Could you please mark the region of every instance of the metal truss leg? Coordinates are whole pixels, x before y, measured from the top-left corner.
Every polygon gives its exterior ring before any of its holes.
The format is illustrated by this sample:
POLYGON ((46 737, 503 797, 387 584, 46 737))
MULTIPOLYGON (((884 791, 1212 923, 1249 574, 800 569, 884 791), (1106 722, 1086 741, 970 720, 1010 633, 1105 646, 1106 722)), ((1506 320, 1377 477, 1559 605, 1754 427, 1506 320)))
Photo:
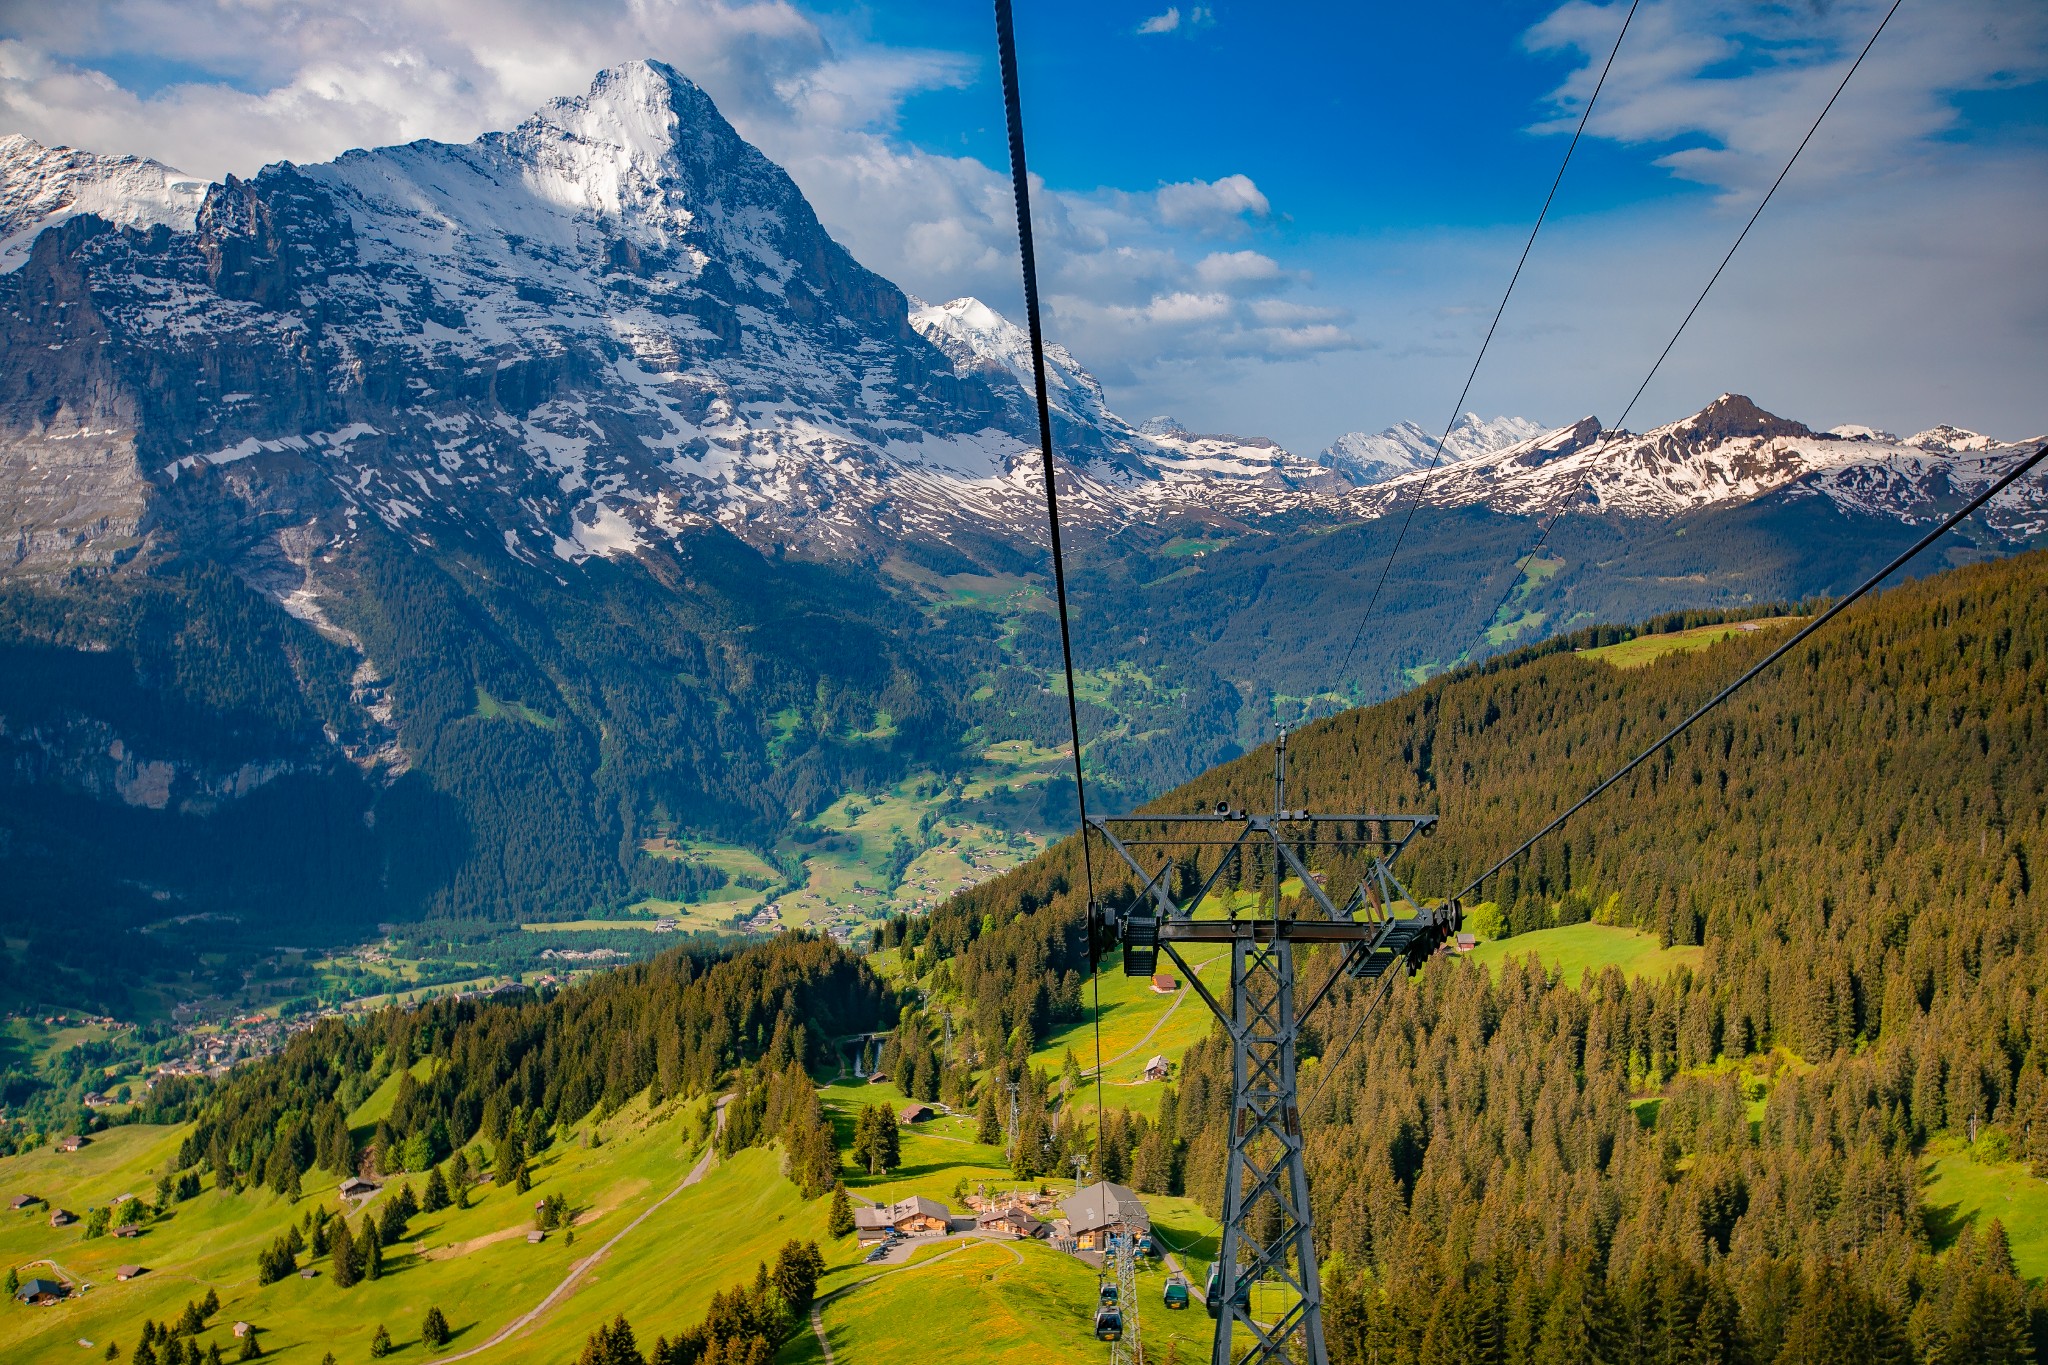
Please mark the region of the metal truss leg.
POLYGON ((1293 945, 1284 939, 1262 944, 1243 936, 1233 942, 1230 1033, 1232 1040, 1233 1122, 1227 1170, 1218 1291, 1221 1297, 1211 1365, 1234 1365, 1233 1337, 1241 1329, 1253 1342, 1245 1363, 1286 1362, 1290 1365, 1328 1365, 1321 1314, 1320 1287, 1299 1119, 1296 1068, 1299 1019, 1296 1012, 1293 945), (1292 1291, 1292 1300, 1263 1325, 1252 1314, 1248 1287, 1264 1282, 1292 1291))

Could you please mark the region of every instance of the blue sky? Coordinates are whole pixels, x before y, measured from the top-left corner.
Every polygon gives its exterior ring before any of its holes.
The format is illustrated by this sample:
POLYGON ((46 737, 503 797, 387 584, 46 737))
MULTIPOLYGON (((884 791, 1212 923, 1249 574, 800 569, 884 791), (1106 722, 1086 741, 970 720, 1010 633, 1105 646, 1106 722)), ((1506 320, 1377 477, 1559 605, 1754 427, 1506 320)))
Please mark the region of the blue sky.
MULTIPOLYGON (((1050 325, 1134 419, 1167 411, 1198 427, 1271 435, 1300 450, 1402 419, 1442 425, 1624 8, 1616 3, 1080 5, 1019 0, 1018 23, 1050 325)), ((84 0, 53 8, 0 1, 0 129, 107 151, 138 151, 207 176, 422 136, 463 141, 585 85, 598 67, 644 55, 667 59, 703 84, 737 126, 796 176, 829 227, 872 267, 926 298, 973 293, 1010 312, 1018 296, 989 8, 982 3, 759 3, 748 0, 285 0, 84 0)), ((1947 420, 2012 439, 2048 429, 2048 232, 2048 7, 2035 0, 1908 0, 1629 424, 1638 427, 1687 414, 1727 388, 1818 426, 1855 421, 1909 431, 1947 420)), ((1468 406, 1562 423, 1591 411, 1611 420, 1883 10, 1877 0, 1645 0, 1468 406)))

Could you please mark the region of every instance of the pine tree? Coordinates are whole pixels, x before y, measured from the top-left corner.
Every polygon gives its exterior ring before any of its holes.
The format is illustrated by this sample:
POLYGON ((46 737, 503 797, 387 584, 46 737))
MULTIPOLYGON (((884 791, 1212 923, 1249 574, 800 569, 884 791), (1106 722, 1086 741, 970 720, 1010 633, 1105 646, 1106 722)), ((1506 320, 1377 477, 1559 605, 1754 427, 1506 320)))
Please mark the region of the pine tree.
POLYGON ((430 1349, 438 1349, 447 1344, 451 1336, 449 1325, 438 1306, 430 1306, 423 1320, 421 1330, 421 1340, 430 1349))
POLYGON ((383 1272, 383 1250, 378 1230, 372 1223, 371 1216, 365 1213, 363 1226, 357 1239, 358 1252, 362 1265, 361 1275, 364 1280, 371 1281, 379 1280, 383 1272))
POLYGON ((263 1353, 258 1341, 258 1329, 251 1325, 246 1330, 241 1339, 241 1344, 237 1359, 245 1361, 261 1358, 263 1353))
POLYGON ((984 1085, 976 1111, 977 1122, 976 1141, 986 1145, 996 1145, 1002 1140, 1003 1129, 996 1096, 996 1086, 992 1076, 984 1085))
POLYGON ((835 1182, 828 1211, 827 1230, 829 1236, 836 1239, 855 1231, 855 1223, 849 1197, 843 1182, 835 1182))
POLYGON ((336 1218, 330 1244, 332 1263, 332 1277, 338 1288, 348 1289, 360 1280, 360 1258, 350 1226, 345 1218, 336 1218))
POLYGON ((374 1331, 369 1347, 369 1352, 372 1357, 381 1359, 389 1354, 391 1350, 391 1339, 385 1326, 380 1323, 374 1331))
POLYGON ((448 1207, 450 1202, 448 1186, 440 1166, 435 1166, 430 1172, 424 1189, 422 1205, 424 1211, 429 1213, 438 1212, 448 1207))

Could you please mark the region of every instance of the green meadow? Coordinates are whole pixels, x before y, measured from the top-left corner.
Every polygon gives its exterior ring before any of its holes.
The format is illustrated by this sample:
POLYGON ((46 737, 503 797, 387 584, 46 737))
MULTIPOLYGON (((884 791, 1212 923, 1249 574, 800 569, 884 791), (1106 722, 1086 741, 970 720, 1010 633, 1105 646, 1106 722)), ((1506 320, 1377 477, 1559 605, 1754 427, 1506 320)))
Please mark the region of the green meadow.
POLYGON ((1697 946, 1660 946, 1655 936, 1642 931, 1588 921, 1481 942, 1466 958, 1488 969, 1510 959, 1538 958, 1546 969, 1561 972, 1566 983, 1576 984, 1582 972, 1599 973, 1609 966, 1619 967, 1628 978, 1666 975, 1682 966, 1697 970, 1703 962, 1703 949, 1697 946))

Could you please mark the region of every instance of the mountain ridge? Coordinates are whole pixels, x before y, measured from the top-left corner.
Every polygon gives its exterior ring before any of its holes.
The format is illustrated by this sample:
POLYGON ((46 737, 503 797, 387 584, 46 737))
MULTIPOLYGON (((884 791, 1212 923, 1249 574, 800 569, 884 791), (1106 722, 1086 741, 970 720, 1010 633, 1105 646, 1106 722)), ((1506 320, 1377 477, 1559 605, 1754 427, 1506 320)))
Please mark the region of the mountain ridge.
MULTIPOLYGON (((647 844, 680 828, 767 849, 846 792, 959 773, 991 742, 1063 743, 1027 343, 1016 325, 974 299, 915 302, 830 239, 798 188, 672 67, 628 62, 503 133, 363 151, 208 186, 185 229, 154 199, 120 223, 92 211, 74 182, 184 184, 141 163, 34 156, 9 200, 49 219, 0 285, 0 639, 19 667, 0 681, 0 813, 52 897, 150 913, 157 899, 270 896, 321 858, 352 870, 343 904, 500 917, 617 906, 666 883, 647 844), (318 844, 228 890, 227 817, 296 803, 337 813, 318 844), (162 743, 162 709, 205 719, 206 745, 162 743), (247 656, 214 670, 197 641, 247 656)), ((1873 431, 1824 434, 1735 403, 1638 436, 1584 423, 1515 440, 1523 419, 1464 420, 1435 472, 1412 469, 1429 435, 1413 425, 1382 433, 1412 468, 1374 483, 1265 439, 1125 421, 1078 359, 1049 350, 1072 591, 1088 688, 1080 706, 1089 755, 1116 803, 1141 799, 1288 724, 1558 629, 1673 610, 1733 610, 1840 589, 2011 449, 1946 427, 1898 444, 1873 431), (1510 582, 1528 518, 1578 503, 1581 483, 1602 496, 1557 529, 1542 578, 1510 582), (1415 530, 1370 623, 1358 614, 1408 515, 1415 530)), ((2015 490, 1955 554, 2001 554, 2042 532, 2037 494, 2015 490)))

